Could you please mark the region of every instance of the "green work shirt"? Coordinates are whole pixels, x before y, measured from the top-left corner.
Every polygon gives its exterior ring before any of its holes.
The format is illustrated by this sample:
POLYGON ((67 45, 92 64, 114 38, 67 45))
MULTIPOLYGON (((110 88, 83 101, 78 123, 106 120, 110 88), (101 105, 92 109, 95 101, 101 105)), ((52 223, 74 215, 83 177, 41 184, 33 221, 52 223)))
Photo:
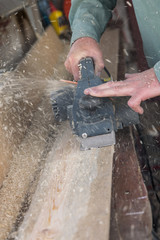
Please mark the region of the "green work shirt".
MULTIPOLYGON (((71 27, 72 31, 72 35, 71 44, 79 38, 84 37, 90 37, 94 39, 98 42, 100 41, 100 38, 105 29, 108 22, 112 15, 112 11, 116 4, 117 0, 72 0, 72 4, 69 17, 71 27)), ((140 31, 143 43, 144 52, 148 63, 149 67, 154 67, 155 72, 159 81, 160 81, 160 0, 132 0, 133 2, 135 12, 140 31)))

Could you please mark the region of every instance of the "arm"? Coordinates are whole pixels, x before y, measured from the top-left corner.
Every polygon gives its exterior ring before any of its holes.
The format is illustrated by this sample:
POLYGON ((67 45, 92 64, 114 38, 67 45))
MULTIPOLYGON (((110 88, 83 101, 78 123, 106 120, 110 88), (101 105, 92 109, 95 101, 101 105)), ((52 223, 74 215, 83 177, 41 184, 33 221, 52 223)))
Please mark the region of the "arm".
POLYGON ((70 12, 70 18, 69 16, 72 32, 72 36, 71 43, 72 45, 66 60, 65 62, 65 66, 68 71, 73 74, 75 80, 78 80, 79 76, 79 72, 78 65, 80 60, 88 56, 93 58, 95 63, 95 73, 98 74, 103 69, 104 65, 102 54, 98 43, 102 34, 103 33, 108 22, 112 15, 112 11, 116 4, 116 0, 72 0, 72 4, 70 12))
POLYGON ((116 0, 72 0, 72 3, 69 17, 72 33, 72 35, 71 44, 79 38, 84 37, 90 37, 94 39, 98 42, 99 42, 101 36, 104 31, 106 26, 112 15, 112 11, 114 8, 116 4, 116 0))

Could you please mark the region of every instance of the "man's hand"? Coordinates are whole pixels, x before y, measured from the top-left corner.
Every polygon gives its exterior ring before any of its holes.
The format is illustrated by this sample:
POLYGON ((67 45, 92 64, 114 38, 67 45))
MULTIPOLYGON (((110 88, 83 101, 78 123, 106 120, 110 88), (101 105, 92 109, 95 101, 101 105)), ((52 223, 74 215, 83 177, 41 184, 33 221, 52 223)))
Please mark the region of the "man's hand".
POLYGON ((110 82, 100 85, 96 87, 86 89, 84 92, 86 95, 90 95, 98 97, 103 97, 122 96, 131 96, 131 97, 128 102, 128 105, 136 112, 140 114, 143 114, 143 108, 140 106, 141 102, 146 100, 160 95, 160 83, 157 78, 156 76, 153 68, 150 69, 141 73, 129 74, 125 74, 126 80, 122 81, 110 82))
POLYGON ((79 70, 78 65, 81 59, 84 58, 89 57, 93 58, 95 65, 95 73, 96 75, 100 75, 100 73, 104 67, 104 64, 101 49, 100 51, 99 45, 95 40, 89 37, 85 37, 79 39, 74 42, 70 50, 66 60, 65 62, 65 66, 68 71, 73 75, 75 80, 77 81, 79 78, 79 70))

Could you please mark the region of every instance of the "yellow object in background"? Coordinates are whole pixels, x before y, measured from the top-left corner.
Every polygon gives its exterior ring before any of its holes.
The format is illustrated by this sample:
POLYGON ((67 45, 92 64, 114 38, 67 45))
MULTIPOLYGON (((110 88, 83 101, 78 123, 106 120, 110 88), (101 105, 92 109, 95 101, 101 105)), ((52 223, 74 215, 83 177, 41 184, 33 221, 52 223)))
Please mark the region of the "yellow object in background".
POLYGON ((51 13, 49 17, 50 21, 54 28, 58 36, 62 35, 68 27, 68 24, 67 26, 66 21, 64 16, 62 12, 62 11, 56 9, 54 5, 52 5, 54 4, 50 2, 50 5, 51 13))

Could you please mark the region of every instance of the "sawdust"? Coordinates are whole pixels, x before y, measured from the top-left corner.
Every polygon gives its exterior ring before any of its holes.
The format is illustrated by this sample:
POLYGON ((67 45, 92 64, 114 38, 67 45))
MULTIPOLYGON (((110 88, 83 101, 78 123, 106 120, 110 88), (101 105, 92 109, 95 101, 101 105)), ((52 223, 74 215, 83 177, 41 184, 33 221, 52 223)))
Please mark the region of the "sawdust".
POLYGON ((47 112, 49 103, 44 100, 40 111, 39 109, 35 115, 35 118, 30 129, 22 143, 14 154, 14 156, 10 166, 10 169, 7 176, 3 182, 3 186, 0 191, 0 239, 4 239, 9 233, 16 218, 18 211, 31 183, 34 182, 34 176, 36 171, 40 164, 40 162, 44 160, 43 154, 46 146, 48 144, 47 139, 54 126, 51 129, 50 125, 52 125, 52 120, 51 122, 52 116, 47 112))
POLYGON ((34 110, 41 100, 42 92, 44 91, 44 87, 45 81, 38 78, 39 82, 36 84, 35 78, 25 78, 22 74, 16 75, 12 73, 7 73, 0 76, 0 89, 1 93, 0 100, 0 136, 1 140, 0 149, 0 157, 1 161, 0 170, 0 187, 2 184, 2 182, 8 171, 10 163, 14 153, 24 137, 26 132, 31 124, 34 114, 34 110))
POLYGON ((64 44, 60 41, 51 26, 33 47, 31 50, 15 70, 14 72, 7 73, 0 75, 0 91, 1 95, 0 102, 0 139, 1 137, 0 151, 0 236, 1 240, 6 238, 12 229, 12 231, 18 228, 19 223, 23 220, 24 211, 26 211, 31 201, 31 196, 35 189, 41 169, 44 163, 50 147, 53 143, 48 143, 54 141, 54 133, 56 132, 56 128, 53 124, 53 114, 50 102, 50 92, 55 88, 58 81, 52 81, 55 80, 59 80, 60 68, 62 72, 62 75, 65 74, 63 63, 65 55, 61 54, 64 50, 64 44))
MULTIPOLYGON (((19 216, 17 216, 22 204, 22 213, 25 205, 25 198, 28 200, 28 207, 31 201, 31 192, 35 191, 36 185, 35 180, 38 181, 38 177, 47 155, 54 140, 54 135, 58 129, 54 124, 53 113, 50 100, 50 95, 54 88, 56 90, 63 87, 65 88, 66 84, 60 82, 55 80, 48 79, 42 80, 41 78, 35 79, 30 78, 28 79, 21 76, 23 75, 17 76, 10 74, 2 81, 2 87, 3 97, 1 101, 3 107, 0 109, 2 118, 6 119, 6 132, 5 129, 5 125, 2 125, 5 132, 3 145, 1 145, 1 154, 5 153, 8 160, 8 154, 7 149, 10 153, 11 158, 9 163, 1 155, 1 160, 4 160, 4 164, 0 163, 3 171, 5 166, 8 170, 7 177, 4 179, 2 187, 0 190, 0 239, 3 239, 7 237, 11 230, 13 231, 17 228, 12 224, 14 223, 18 225, 23 219, 23 214, 19 213, 19 216), (34 109, 38 102, 40 97, 37 100, 38 90, 42 96, 42 90, 44 95, 41 99, 36 111, 34 109), (16 116, 14 115, 15 101, 17 101, 17 103, 16 116), (31 91, 36 92, 36 98, 35 94, 31 95, 31 91), (4 166, 6 162, 9 164, 4 166), (31 187, 33 183, 35 187, 31 187), (30 197, 27 199, 27 195, 30 197)), ((2 130, 1 135, 2 137, 2 130)))

